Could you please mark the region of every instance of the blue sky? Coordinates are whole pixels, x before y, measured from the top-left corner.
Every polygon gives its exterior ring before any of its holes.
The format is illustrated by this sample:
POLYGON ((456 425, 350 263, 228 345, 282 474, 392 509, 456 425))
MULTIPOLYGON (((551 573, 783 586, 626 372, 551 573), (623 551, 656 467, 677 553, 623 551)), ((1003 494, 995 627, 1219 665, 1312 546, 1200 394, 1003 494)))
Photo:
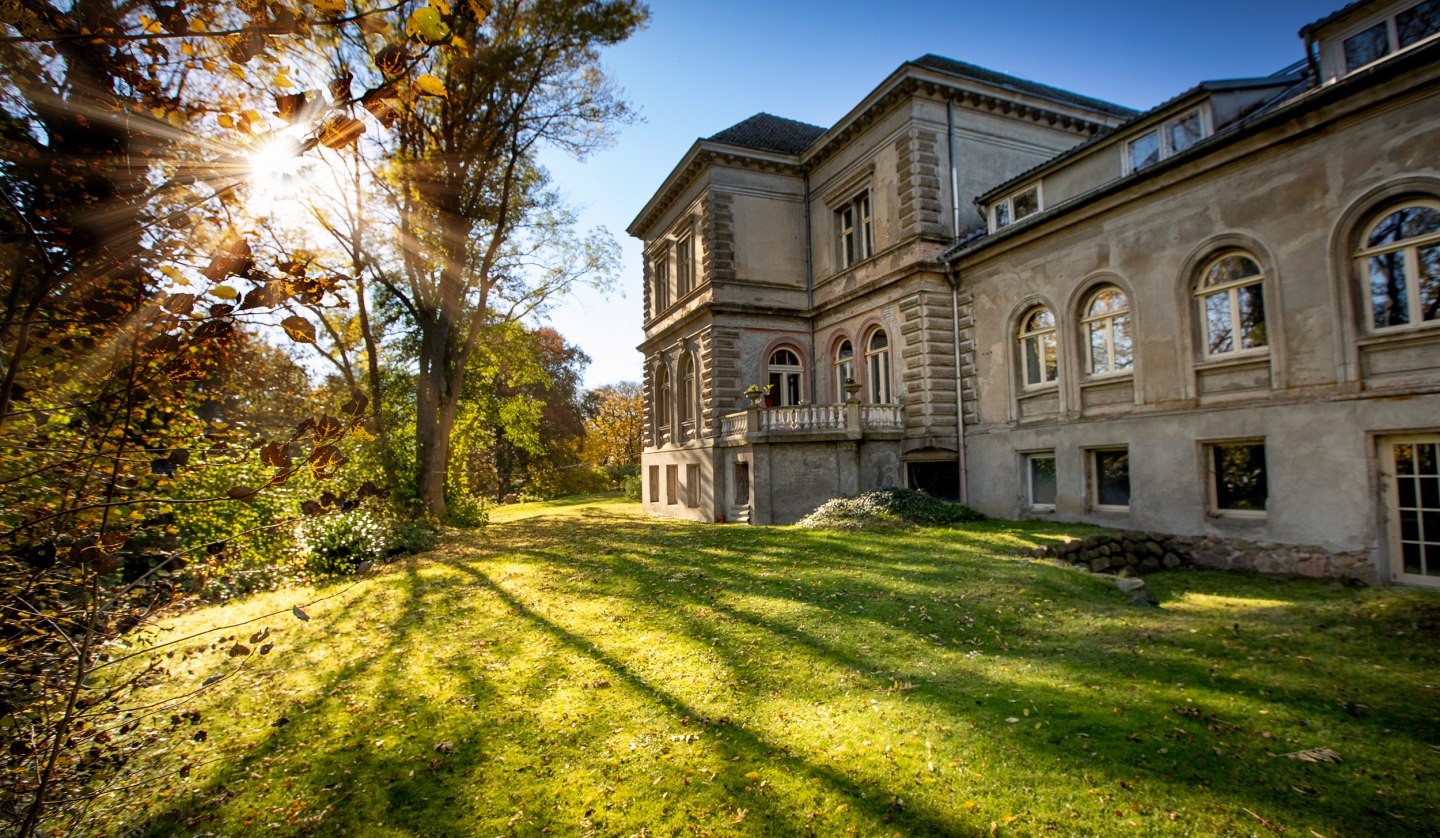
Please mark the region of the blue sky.
POLYGON ((580 163, 552 153, 544 161, 564 194, 580 209, 583 227, 606 226, 622 245, 625 263, 618 288, 607 295, 582 290, 553 312, 550 323, 592 357, 586 386, 638 379, 642 360, 634 348, 642 339, 640 245, 623 231, 693 142, 761 111, 829 127, 903 62, 931 52, 1139 109, 1150 108, 1202 80, 1265 75, 1303 57, 1299 28, 1342 7, 1347 0, 1206 0, 1191 2, 1108 0, 1065 2, 827 2, 780 0, 653 0, 649 27, 604 55, 605 65, 643 120, 620 131, 615 144, 580 163))

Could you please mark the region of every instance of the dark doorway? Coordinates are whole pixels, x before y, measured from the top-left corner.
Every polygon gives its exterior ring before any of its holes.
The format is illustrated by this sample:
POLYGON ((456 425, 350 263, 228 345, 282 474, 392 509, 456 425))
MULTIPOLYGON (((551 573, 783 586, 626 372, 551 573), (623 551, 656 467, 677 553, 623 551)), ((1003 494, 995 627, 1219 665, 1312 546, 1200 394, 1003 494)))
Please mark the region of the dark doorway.
POLYGON ((908 484, 910 488, 922 491, 935 498, 952 501, 959 501, 959 474, 958 463, 954 461, 916 461, 907 464, 908 484))

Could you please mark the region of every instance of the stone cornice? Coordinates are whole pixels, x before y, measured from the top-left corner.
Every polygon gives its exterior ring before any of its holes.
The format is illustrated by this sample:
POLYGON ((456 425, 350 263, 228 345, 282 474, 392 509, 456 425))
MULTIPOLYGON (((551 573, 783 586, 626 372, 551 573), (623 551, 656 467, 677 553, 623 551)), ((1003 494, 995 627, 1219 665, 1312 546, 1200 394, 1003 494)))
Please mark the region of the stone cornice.
POLYGON ((626 229, 635 238, 644 238, 644 232, 652 228, 675 203, 700 173, 710 166, 718 165, 798 176, 804 174, 796 156, 749 149, 699 139, 667 178, 660 188, 626 229))
POLYGON ((902 65, 858 105, 800 156, 763 151, 698 139, 627 228, 629 234, 642 239, 708 166, 721 165, 803 177, 840 151, 878 121, 915 96, 941 101, 950 100, 960 107, 1046 124, 1088 138, 1121 121, 1118 117, 1109 123, 1084 117, 1082 108, 1050 107, 1022 96, 986 91, 984 83, 954 80, 912 64, 902 65))

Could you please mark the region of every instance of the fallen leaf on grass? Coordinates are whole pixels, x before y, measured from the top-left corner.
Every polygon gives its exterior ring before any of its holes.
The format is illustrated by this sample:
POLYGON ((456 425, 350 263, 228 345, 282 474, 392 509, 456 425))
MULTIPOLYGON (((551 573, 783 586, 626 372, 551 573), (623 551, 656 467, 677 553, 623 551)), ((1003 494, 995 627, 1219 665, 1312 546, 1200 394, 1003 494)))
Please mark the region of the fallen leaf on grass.
POLYGON ((1284 757, 1306 762, 1320 762, 1341 763, 1343 760, 1337 752, 1329 748, 1321 747, 1283 754, 1284 757))

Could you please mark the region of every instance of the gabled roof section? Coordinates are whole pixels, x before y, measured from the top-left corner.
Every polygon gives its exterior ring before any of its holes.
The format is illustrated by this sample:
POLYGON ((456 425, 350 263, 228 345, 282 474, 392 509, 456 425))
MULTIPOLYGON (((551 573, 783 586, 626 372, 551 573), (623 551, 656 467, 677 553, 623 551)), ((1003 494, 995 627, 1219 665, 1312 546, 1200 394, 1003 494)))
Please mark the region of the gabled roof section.
POLYGON ((1087 109, 1117 117, 1128 117, 1136 114, 1134 110, 1117 104, 1089 97, 994 71, 979 66, 933 54, 927 54, 909 63, 951 75, 1026 94, 1059 103, 1087 109))
POLYGON ((827 130, 821 127, 761 112, 709 137, 707 141, 766 151, 798 155, 812 145, 827 130))
POLYGON ((1348 16, 1353 12, 1357 12, 1369 6, 1377 5, 1384 0, 1357 0, 1316 21, 1305 25, 1299 30, 1299 34, 1302 38, 1309 37, 1330 24, 1348 16))
MULTIPOLYGON (((1033 167, 977 196, 977 200, 987 203, 1027 181, 1059 168, 1070 161, 1091 152, 1095 147, 1109 143, 1118 136, 1143 123, 1160 121, 1164 117, 1178 112, 1213 93, 1255 89, 1274 89, 1277 93, 1269 97, 1261 107, 1245 113, 1239 121, 1251 119, 1282 105, 1310 88, 1310 79, 1301 71, 1303 60, 1265 77, 1205 81, 1144 112, 1134 112, 1131 118, 1033 167)), ((1225 130, 1230 124, 1213 126, 1215 134, 1225 130)))

